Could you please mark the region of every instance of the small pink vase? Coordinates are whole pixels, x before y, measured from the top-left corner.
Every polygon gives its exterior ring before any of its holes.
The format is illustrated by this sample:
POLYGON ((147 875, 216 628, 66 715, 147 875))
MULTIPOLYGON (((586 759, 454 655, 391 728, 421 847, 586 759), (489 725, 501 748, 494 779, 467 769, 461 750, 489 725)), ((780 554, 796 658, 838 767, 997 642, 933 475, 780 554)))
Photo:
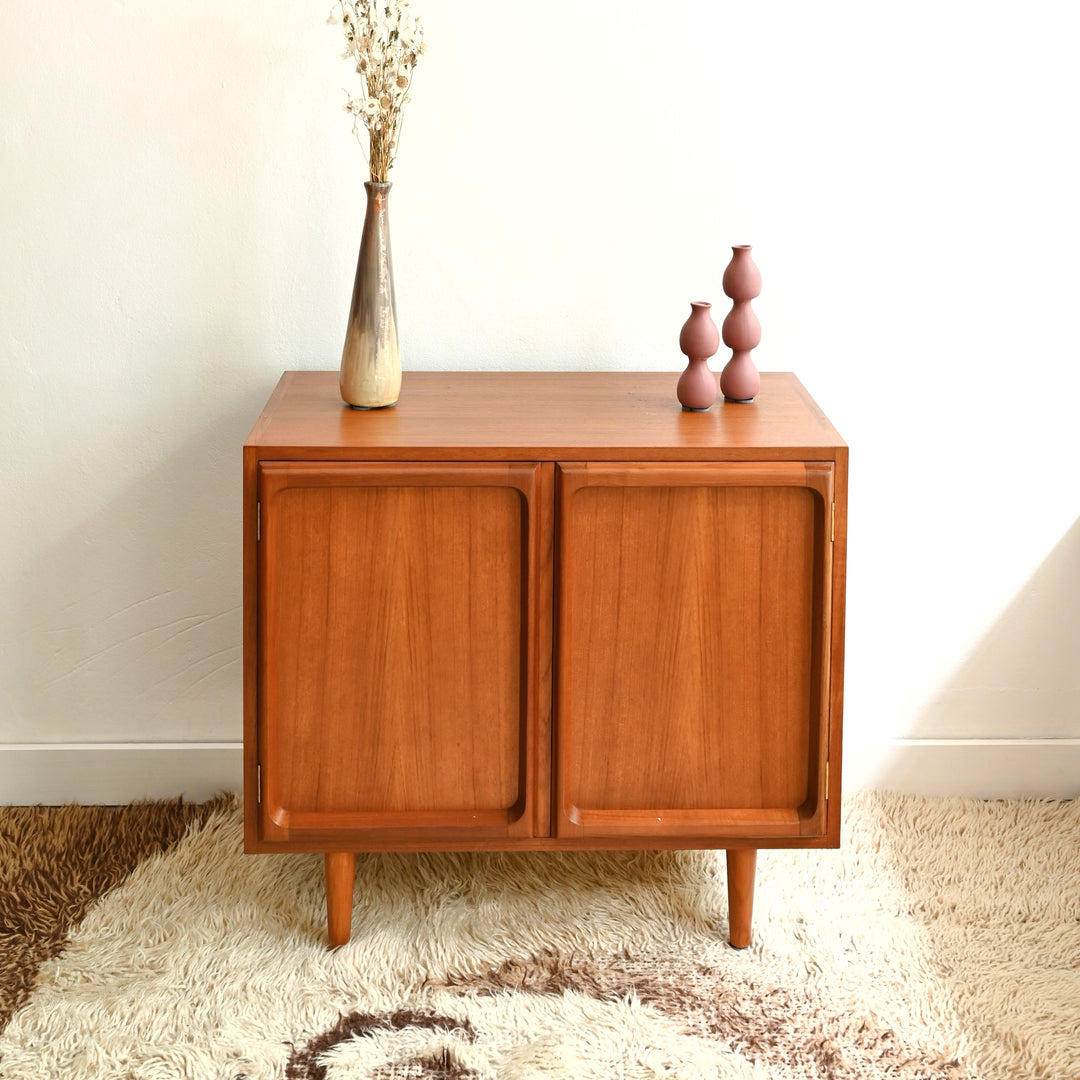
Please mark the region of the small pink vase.
POLYGON ((717 396, 717 381, 707 362, 719 347, 720 335, 710 313, 711 304, 703 301, 691 302, 691 314, 681 329, 679 340, 680 349, 688 358, 688 365, 678 380, 677 397, 684 409, 691 411, 704 411, 710 408, 717 396))
POLYGON ((760 377, 749 353, 761 342, 761 326, 751 307, 751 301, 760 294, 762 282, 760 272, 752 260, 750 245, 733 246, 733 257, 723 275, 724 293, 734 301, 732 309, 723 322, 722 333, 724 343, 734 351, 720 376, 720 389, 727 401, 746 403, 754 399, 760 387, 760 377))

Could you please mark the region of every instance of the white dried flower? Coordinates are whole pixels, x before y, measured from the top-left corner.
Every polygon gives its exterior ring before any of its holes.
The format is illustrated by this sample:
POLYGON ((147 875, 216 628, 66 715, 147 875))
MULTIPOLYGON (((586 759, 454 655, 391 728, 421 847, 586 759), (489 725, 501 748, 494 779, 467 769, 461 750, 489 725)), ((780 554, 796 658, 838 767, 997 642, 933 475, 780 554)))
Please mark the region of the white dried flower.
POLYGON ((370 177, 374 182, 385 182, 396 157, 403 108, 412 98, 407 92, 411 84, 413 69, 426 50, 421 20, 414 14, 410 0, 338 0, 328 22, 341 22, 347 47, 345 53, 360 80, 360 93, 350 98, 345 108, 354 118, 354 133, 361 139, 361 122, 367 135, 370 177))

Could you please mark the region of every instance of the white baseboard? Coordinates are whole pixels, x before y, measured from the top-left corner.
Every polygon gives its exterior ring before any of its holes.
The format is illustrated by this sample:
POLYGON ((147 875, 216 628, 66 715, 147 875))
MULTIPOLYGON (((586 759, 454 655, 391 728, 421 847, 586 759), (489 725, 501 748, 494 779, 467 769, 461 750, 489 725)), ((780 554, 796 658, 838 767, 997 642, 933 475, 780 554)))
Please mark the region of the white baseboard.
POLYGON ((204 801, 222 792, 240 792, 242 788, 242 744, 238 742, 204 743, 169 743, 0 744, 0 805, 60 805, 73 802, 90 805, 115 805, 147 799, 165 799, 183 796, 186 801, 204 801))
POLYGON ((982 798, 1075 798, 1080 796, 1080 739, 901 739, 844 747, 844 790, 870 788, 925 795, 982 798))
MULTIPOLYGON (((237 742, 201 743, 0 744, 0 803, 5 805, 120 804, 139 800, 183 797, 190 801, 204 801, 223 791, 240 793, 242 786, 242 744, 237 742)), ((966 739, 962 740, 890 740, 875 744, 848 745, 844 752, 844 789, 875 788, 919 794, 984 798, 1080 798, 1080 739, 966 739)))

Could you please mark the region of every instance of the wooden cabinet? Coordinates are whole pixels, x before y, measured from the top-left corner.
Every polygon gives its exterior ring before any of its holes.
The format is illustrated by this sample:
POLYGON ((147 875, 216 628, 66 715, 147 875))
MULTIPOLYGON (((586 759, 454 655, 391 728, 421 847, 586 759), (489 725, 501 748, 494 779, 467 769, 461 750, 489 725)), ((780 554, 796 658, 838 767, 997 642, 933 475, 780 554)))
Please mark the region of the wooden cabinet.
POLYGON ((280 382, 244 448, 245 838, 247 850, 326 852, 330 940, 348 939, 355 851, 404 850, 713 847, 728 849, 731 941, 749 942, 755 851, 761 847, 838 845, 839 815, 847 448, 793 375, 765 373, 757 401, 693 414, 679 409, 671 373, 406 373, 398 407, 369 412, 347 409, 337 396, 336 373, 290 372, 280 382))

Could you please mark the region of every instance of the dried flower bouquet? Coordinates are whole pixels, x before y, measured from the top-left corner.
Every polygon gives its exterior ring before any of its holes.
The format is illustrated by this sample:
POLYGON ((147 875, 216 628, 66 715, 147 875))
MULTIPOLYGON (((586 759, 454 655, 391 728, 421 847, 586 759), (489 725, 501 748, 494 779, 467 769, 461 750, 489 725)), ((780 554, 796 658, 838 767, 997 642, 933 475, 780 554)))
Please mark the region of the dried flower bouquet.
POLYGON ((346 41, 345 58, 353 61, 360 80, 360 92, 346 103, 345 108, 354 118, 354 132, 361 143, 360 124, 367 131, 370 180, 376 183, 386 183, 395 160, 400 136, 403 108, 410 100, 409 91, 415 66, 426 50, 421 21, 413 12, 410 0, 338 0, 338 8, 331 16, 331 22, 342 22, 346 41))

